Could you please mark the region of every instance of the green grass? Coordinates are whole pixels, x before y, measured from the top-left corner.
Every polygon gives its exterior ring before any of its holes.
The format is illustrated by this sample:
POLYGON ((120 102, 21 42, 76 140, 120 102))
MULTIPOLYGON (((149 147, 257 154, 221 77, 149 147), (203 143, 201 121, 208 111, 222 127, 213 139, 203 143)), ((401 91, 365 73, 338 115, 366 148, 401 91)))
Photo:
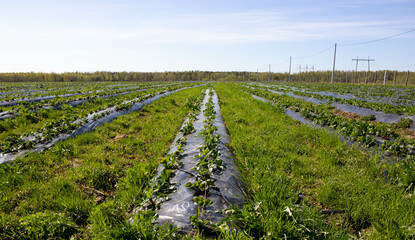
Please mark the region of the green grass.
MULTIPOLYGON (((184 104, 188 98, 197 96, 202 88, 194 88, 180 91, 157 101, 137 112, 123 116, 90 132, 57 144, 50 150, 40 153, 34 153, 14 161, 11 165, 5 164, 0 165, 0 190, 1 194, 0 235, 2 239, 31 238, 36 235, 40 238, 95 238, 99 239, 117 236, 144 235, 153 231, 153 225, 144 213, 138 217, 147 219, 132 225, 127 222, 134 207, 139 204, 145 187, 153 176, 161 158, 167 153, 170 145, 189 111, 184 104)), ((162 230, 156 234, 162 234, 162 230)))
POLYGON ((291 119, 271 104, 259 101, 227 84, 221 83, 215 89, 219 95, 222 113, 231 137, 231 145, 246 184, 249 200, 243 209, 232 217, 240 221, 241 229, 254 238, 334 238, 346 238, 364 236, 368 238, 412 238, 414 233, 412 228, 415 222, 413 194, 399 184, 399 165, 388 165, 377 158, 348 147, 335 136, 324 130, 314 129, 291 119), (325 209, 336 210, 346 210, 348 214, 339 214, 328 216, 321 216, 320 211, 325 209), (304 222, 302 218, 302 205, 297 196, 300 191, 304 196, 304 222), (389 182, 384 183, 384 170, 389 170, 389 182))
MULTIPOLYGON (((404 164, 386 164, 378 158, 349 147, 327 131, 304 125, 283 114, 280 108, 257 100, 229 83, 218 83, 215 88, 220 100, 221 111, 231 139, 230 146, 245 184, 247 202, 242 209, 231 209, 227 210, 229 227, 221 225, 219 238, 224 239, 348 239, 352 238, 385 239, 414 239, 415 212, 414 189, 410 183, 415 183, 411 161, 404 164), (345 214, 322 215, 321 210, 346 210, 345 214), (384 170, 388 170, 388 180, 385 184, 384 170), (298 197, 300 191, 305 200, 298 197), (403 178, 407 184, 401 184, 403 178)), ((185 103, 187 99, 199 96, 201 88, 180 91, 146 106, 142 111, 123 116, 98 128, 94 131, 57 144, 51 149, 42 153, 34 153, 14 161, 12 165, 0 164, 0 238, 5 239, 61 238, 84 239, 165 239, 188 238, 193 236, 177 236, 173 227, 154 225, 155 216, 153 211, 136 209, 146 198, 145 193, 162 157, 166 155, 170 145, 189 111, 185 103)), ((203 239, 203 233, 192 238, 203 239)))
POLYGON ((14 136, 19 136, 25 133, 36 132, 41 132, 42 127, 49 123, 62 119, 69 119, 76 120, 85 117, 90 113, 114 106, 126 100, 129 100, 149 94, 154 94, 161 90, 161 88, 157 89, 152 89, 144 91, 131 93, 126 95, 107 98, 105 99, 93 99, 80 105, 75 107, 71 107, 67 105, 60 109, 42 109, 34 113, 30 112, 28 109, 24 109, 23 106, 18 106, 23 108, 20 115, 0 122, 0 141, 4 141, 7 137, 14 136))

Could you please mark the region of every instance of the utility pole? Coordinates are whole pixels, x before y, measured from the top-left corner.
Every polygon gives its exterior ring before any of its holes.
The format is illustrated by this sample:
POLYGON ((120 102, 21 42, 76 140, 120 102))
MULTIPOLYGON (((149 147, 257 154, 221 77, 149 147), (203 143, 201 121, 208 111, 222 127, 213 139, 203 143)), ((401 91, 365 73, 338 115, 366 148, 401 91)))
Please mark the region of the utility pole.
POLYGON ((386 84, 387 70, 386 72, 385 70, 384 77, 383 85, 387 85, 386 84))
POLYGON ((269 70, 268 79, 268 83, 270 80, 270 70, 271 64, 269 64, 269 70))
POLYGON ((352 61, 356 61, 355 76, 355 80, 358 84, 358 75, 357 71, 359 58, 358 59, 358 55, 356 59, 352 59, 352 61))
POLYGON ((367 84, 368 77, 368 73, 369 72, 370 72, 370 62, 372 61, 376 61, 373 59, 368 58, 366 59, 360 59, 357 57, 356 59, 352 59, 352 61, 356 61, 356 72, 357 74, 357 70, 358 62, 361 61, 367 61, 368 63, 368 71, 367 73, 366 74, 365 83, 367 84))
POLYGON ((291 63, 292 57, 290 56, 289 70, 289 76, 288 80, 290 83, 291 71, 291 63))
POLYGON ((374 61, 372 58, 371 60, 368 56, 367 62, 368 60, 368 72, 370 72, 370 61, 374 61))
POLYGON ((335 46, 334 50, 334 54, 333 67, 331 79, 331 83, 335 82, 334 81, 334 75, 335 67, 336 53, 337 43, 335 43, 334 48, 335 46))
POLYGON ((358 64, 359 58, 357 57, 356 59, 352 59, 352 61, 356 61, 356 65, 355 72, 357 72, 358 64))
POLYGON ((366 75, 366 81, 365 79, 367 85, 368 82, 368 77, 370 73, 370 61, 374 61, 374 59, 370 59, 369 56, 367 60, 368 64, 368 71, 366 75))

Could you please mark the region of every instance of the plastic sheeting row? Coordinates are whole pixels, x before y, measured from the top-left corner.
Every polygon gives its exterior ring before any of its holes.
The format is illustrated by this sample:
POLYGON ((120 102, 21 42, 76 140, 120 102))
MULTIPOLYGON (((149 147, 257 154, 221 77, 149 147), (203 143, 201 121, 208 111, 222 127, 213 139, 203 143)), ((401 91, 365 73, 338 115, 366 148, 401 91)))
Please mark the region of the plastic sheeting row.
MULTIPOLYGON (((204 144, 204 138, 200 134, 203 130, 206 123, 206 118, 203 114, 210 95, 206 94, 202 104, 201 111, 193 123, 196 132, 187 135, 186 143, 179 161, 184 164, 175 171, 171 182, 175 184, 175 191, 169 194, 168 200, 162 203, 158 212, 158 223, 163 224, 168 223, 180 228, 179 233, 188 233, 194 229, 190 217, 198 215, 198 207, 193 199, 196 195, 195 190, 184 185, 187 183, 193 183, 197 181, 197 173, 194 168, 198 161, 199 148, 204 144)), ((229 139, 220 110, 218 101, 218 97, 214 91, 212 97, 216 117, 213 124, 217 129, 214 133, 221 135, 218 144, 218 149, 221 153, 220 157, 225 167, 223 170, 214 173, 211 177, 214 181, 215 185, 215 189, 209 189, 207 198, 214 203, 207 207, 209 211, 203 217, 213 223, 217 223, 225 217, 219 211, 234 205, 242 207, 244 200, 243 184, 238 174, 236 166, 231 153, 225 144, 229 143, 229 139)), ((177 150, 177 144, 174 144, 170 150, 169 155, 177 150)), ((176 136, 176 140, 182 137, 181 132, 176 136)), ((156 175, 160 174, 162 167, 159 167, 156 175)))
MULTIPOLYGON (((25 149, 20 150, 16 152, 8 153, 0 153, 0 164, 13 161, 16 158, 24 155, 31 152, 40 152, 45 150, 53 146, 56 142, 65 140, 93 130, 98 127, 104 124, 112 121, 120 116, 128 114, 134 111, 139 110, 145 106, 161 98, 169 95, 176 92, 187 88, 188 87, 183 88, 157 95, 144 100, 143 101, 134 103, 129 109, 119 110, 121 111, 116 111, 116 107, 112 107, 96 113, 90 114, 87 118, 88 122, 69 134, 60 134, 48 142, 40 143, 35 144, 33 148, 29 150, 25 149), (110 112, 109 114, 98 119, 94 120, 94 116, 104 112, 110 112)), ((76 123, 81 122, 83 119, 73 122, 76 123)), ((130 100, 125 103, 131 102, 130 100)))

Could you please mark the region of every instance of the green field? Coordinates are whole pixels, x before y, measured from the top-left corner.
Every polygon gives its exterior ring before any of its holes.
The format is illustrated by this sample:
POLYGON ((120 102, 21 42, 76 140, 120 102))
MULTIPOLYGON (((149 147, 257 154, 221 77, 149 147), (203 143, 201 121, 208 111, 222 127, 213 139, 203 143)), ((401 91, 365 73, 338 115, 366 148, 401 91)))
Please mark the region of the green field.
POLYGON ((254 83, 238 82, 84 82, 10 83, 1 85, 0 106, 0 239, 357 239, 415 239, 415 127, 413 120, 415 116, 413 87, 345 84, 290 83, 274 82, 254 83), (167 222, 160 221, 159 215, 173 202, 186 194, 192 195, 183 211, 189 214, 167 222), (234 196, 226 191, 240 183, 236 192, 243 194, 234 196), (177 182, 182 174, 187 174, 187 180, 177 182), (183 221, 184 227, 175 221, 183 221))

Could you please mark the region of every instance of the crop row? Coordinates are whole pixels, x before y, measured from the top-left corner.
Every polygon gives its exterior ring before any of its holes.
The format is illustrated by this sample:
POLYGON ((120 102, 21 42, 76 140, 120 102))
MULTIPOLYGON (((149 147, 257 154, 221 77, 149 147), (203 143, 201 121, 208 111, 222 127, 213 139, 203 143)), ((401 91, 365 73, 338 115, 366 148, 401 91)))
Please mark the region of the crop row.
POLYGON ((39 126, 44 126, 54 121, 56 122, 65 117, 69 121, 73 121, 77 119, 85 117, 88 115, 121 103, 129 99, 133 99, 140 96, 146 92, 138 92, 119 97, 113 97, 105 99, 93 99, 75 107, 68 105, 63 105, 61 109, 50 109, 42 108, 35 112, 33 112, 26 108, 22 107, 19 111, 19 116, 12 119, 7 119, 0 123, 0 129, 2 136, 6 137, 14 132, 24 133, 25 131, 30 130, 32 125, 39 126))
POLYGON ((35 98, 25 99, 15 99, 10 102, 4 102, 0 103, 2 105, 1 112, 9 111, 13 114, 13 111, 19 110, 19 106, 22 105, 27 108, 34 110, 40 107, 55 107, 67 103, 84 100, 90 99, 96 97, 101 97, 112 94, 116 94, 124 92, 140 90, 141 89, 152 88, 156 87, 169 86, 170 84, 159 85, 153 84, 155 85, 143 85, 134 87, 111 89, 103 89, 87 90, 81 91, 74 93, 69 93, 65 92, 64 94, 46 94, 48 95, 35 98))
POLYGON ((413 227, 414 217, 414 159, 388 163, 380 156, 348 145, 339 139, 338 135, 324 129, 312 127, 307 124, 300 124, 285 114, 285 109, 276 105, 257 100, 244 90, 228 83, 217 84, 217 91, 221 99, 222 112, 231 138, 231 144, 249 196, 242 210, 233 210, 232 219, 241 229, 227 238, 232 239, 244 239, 245 234, 254 239, 412 239, 414 235, 413 227))
POLYGON ((139 206, 135 211, 136 213, 144 211, 150 211, 155 216, 156 212, 164 201, 168 200, 168 195, 176 190, 175 184, 171 180, 175 175, 175 171, 184 164, 179 160, 182 158, 183 150, 187 143, 187 136, 194 132, 193 122, 196 120, 199 113, 205 90, 203 89, 199 96, 195 99, 188 99, 185 104, 185 107, 190 111, 187 119, 180 130, 181 135, 177 139, 174 146, 175 151, 166 155, 160 162, 160 164, 157 175, 150 183, 147 188, 139 206))
POLYGON ((0 165, 0 197, 0 238, 5 239, 15 238, 24 239, 42 238, 63 239, 131 239, 135 238, 150 239, 166 239, 162 232, 157 231, 158 227, 153 224, 153 218, 150 212, 144 211, 134 214, 132 210, 139 206, 160 159, 165 155, 175 135, 189 111, 188 105, 192 105, 202 88, 189 88, 177 92, 148 105, 141 111, 136 111, 122 117, 93 131, 56 144, 53 149, 38 153, 33 153, 7 164, 0 165), (137 220, 131 221, 131 217, 137 220))
POLYGON ((395 156, 406 157, 415 154, 415 141, 407 138, 398 133, 404 132, 402 130, 412 126, 412 121, 409 119, 404 119, 400 122, 396 124, 387 124, 375 122, 373 117, 362 117, 352 118, 352 119, 335 114, 334 107, 326 104, 318 105, 303 101, 291 98, 291 97, 270 93, 266 91, 248 89, 247 91, 254 95, 256 95, 272 101, 276 105, 282 109, 288 108, 296 112, 299 112, 303 116, 313 122, 322 126, 327 126, 338 130, 343 134, 350 137, 355 141, 357 141, 365 147, 371 147, 379 144, 383 150, 395 156), (394 140, 381 143, 372 136, 377 136, 387 140, 394 140))
POLYGON ((96 110, 96 112, 90 114, 84 118, 77 118, 64 116, 57 119, 48 119, 44 125, 30 132, 24 132, 24 134, 17 136, 12 134, 4 138, 0 145, 0 150, 4 153, 13 152, 24 149, 32 149, 36 144, 49 142, 53 139, 62 135, 63 134, 71 134, 74 130, 86 125, 88 122, 95 121, 110 114, 115 111, 119 111, 126 110, 133 106, 134 103, 140 102, 153 96, 163 93, 165 91, 152 91, 150 92, 144 92, 134 96, 135 98, 131 100, 123 101, 118 100, 114 102, 115 105, 100 111, 96 110))
POLYGON ((385 113, 403 114, 410 115, 415 115, 415 105, 399 105, 381 102, 373 102, 361 99, 350 98, 348 99, 337 97, 319 94, 320 93, 315 93, 303 91, 297 91, 290 89, 283 89, 279 88, 278 90, 282 92, 288 92, 297 96, 301 96, 318 99, 325 100, 330 102, 334 102, 351 105, 361 107, 367 108, 378 111, 381 111, 385 113))
POLYGON ((16 93, 18 94, 25 93, 29 93, 43 91, 47 91, 65 88, 72 89, 80 88, 84 88, 92 86, 97 86, 101 84, 97 83, 62 83, 58 82, 50 83, 52 82, 38 83, 20 83, 10 82, 8 83, 3 83, 0 87, 1 95, 7 95, 16 93))
POLYGON ((193 199, 198 208, 196 216, 191 216, 190 220, 196 229, 200 232, 207 232, 216 231, 219 226, 208 219, 207 215, 211 210, 208 209, 209 206, 213 205, 213 201, 208 198, 211 194, 212 189, 218 189, 213 178, 214 171, 218 175, 225 167, 224 163, 221 158, 221 154, 218 148, 218 144, 220 139, 220 135, 215 133, 217 129, 213 124, 216 117, 216 113, 214 109, 214 104, 212 100, 213 90, 210 89, 209 94, 209 98, 204 111, 204 115, 206 119, 204 128, 201 134, 204 138, 204 144, 199 149, 200 153, 196 156, 197 162, 194 168, 196 172, 196 182, 187 182, 184 186, 190 188, 195 192, 193 199))
MULTIPOLYGON (((325 84, 306 84, 302 85, 296 84, 290 84, 271 84, 263 85, 261 86, 270 87, 285 92, 297 92, 308 93, 339 98, 346 99, 352 99, 365 101, 377 103, 384 103, 392 105, 413 105, 414 103, 412 90, 408 92, 404 89, 394 89, 394 93, 398 92, 398 96, 390 96, 386 93, 377 95, 378 94, 373 95, 371 91, 376 92, 378 89, 366 89, 362 92, 358 91, 360 86, 353 86, 347 85, 343 88, 339 88, 339 84, 334 86, 325 84), (342 91, 345 89, 350 91, 342 91)), ((378 92, 383 92, 384 88, 380 88, 378 92)))
POLYGON ((8 92, 4 90, 0 92, 0 99, 4 101, 12 101, 25 100, 31 98, 50 96, 69 94, 78 94, 90 92, 112 91, 119 90, 124 90, 131 89, 139 87, 145 87, 157 85, 159 83, 146 83, 124 84, 120 84, 110 85, 107 83, 95 83, 81 84, 77 84, 69 85, 52 85, 49 87, 36 88, 36 86, 16 88, 12 91, 8 92))
MULTIPOLYGON (((70 134, 76 129, 86 124, 89 120, 88 118, 76 119, 72 118, 68 118, 64 117, 54 120, 49 119, 42 127, 35 130, 31 132, 26 132, 20 136, 12 135, 5 137, 3 141, 0 144, 0 152, 5 153, 13 152, 24 149, 33 149, 35 144, 49 142, 55 137, 61 134, 70 134)), ((132 102, 126 103, 122 103, 116 106, 115 110, 120 110, 125 109, 130 107, 133 102, 141 101, 154 95, 144 95, 143 98, 135 98, 132 102)), ((104 111, 98 114, 94 114, 91 120, 94 121, 111 113, 111 109, 107 111, 104 111)), ((158 94, 157 92, 152 94, 158 94)))
POLYGON ((59 109, 65 104, 72 106, 75 106, 94 99, 99 98, 105 99, 106 98, 129 94, 135 91, 143 91, 148 89, 159 88, 164 87, 156 85, 152 87, 142 88, 141 87, 127 90, 118 90, 104 91, 71 96, 46 99, 39 101, 34 101, 28 102, 24 101, 16 104, 10 107, 2 107, 5 111, 0 114, 0 119, 3 120, 8 118, 12 118, 18 116, 23 113, 27 112, 31 112, 35 113, 41 109, 59 109))
POLYGON ((396 101, 414 100, 415 96, 414 88, 410 87, 402 88, 404 87, 386 86, 377 86, 341 84, 324 84, 302 83, 301 84, 295 83, 286 83, 282 84, 277 84, 274 86, 289 87, 294 90, 321 92, 330 92, 342 94, 349 94, 358 97, 363 98, 367 98, 380 99, 385 97, 390 98, 398 100, 396 101))
POLYGON ((62 105, 62 107, 57 109, 50 109, 42 108, 34 112, 24 107, 20 108, 19 114, 20 116, 10 119, 6 119, 0 123, 0 139, 3 139, 9 136, 15 136, 30 131, 41 128, 53 121, 61 121, 61 119, 70 119, 67 121, 72 121, 86 117, 90 114, 93 114, 121 104, 126 101, 143 96, 148 93, 165 90, 167 91, 177 89, 184 86, 191 86, 190 84, 186 84, 167 88, 160 87, 162 88, 157 89, 133 92, 128 94, 108 97, 104 98, 94 98, 73 107, 70 105, 62 105))
POLYGON ((403 115, 401 114, 411 115, 415 115, 415 106, 413 105, 405 106, 407 105, 397 105, 385 103, 374 102, 370 102, 365 100, 353 99, 347 99, 336 97, 328 96, 312 93, 306 92, 294 91, 293 93, 297 95, 327 100, 331 102, 336 102, 344 104, 354 105, 355 106, 368 108, 373 110, 380 111, 387 113, 393 113, 403 115))

